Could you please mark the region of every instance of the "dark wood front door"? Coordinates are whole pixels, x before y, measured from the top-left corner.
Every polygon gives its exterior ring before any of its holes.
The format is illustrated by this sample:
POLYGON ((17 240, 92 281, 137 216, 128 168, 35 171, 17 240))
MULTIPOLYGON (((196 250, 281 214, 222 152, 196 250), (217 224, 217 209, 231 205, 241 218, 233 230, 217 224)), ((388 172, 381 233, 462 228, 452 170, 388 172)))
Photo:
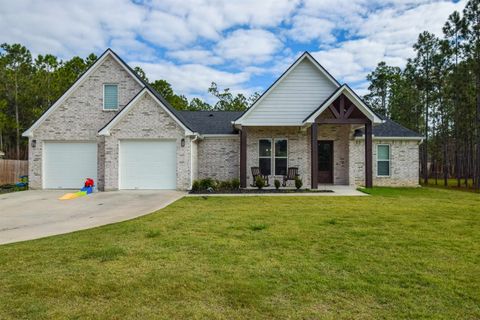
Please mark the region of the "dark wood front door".
POLYGON ((333 141, 318 141, 318 183, 333 183, 333 141))

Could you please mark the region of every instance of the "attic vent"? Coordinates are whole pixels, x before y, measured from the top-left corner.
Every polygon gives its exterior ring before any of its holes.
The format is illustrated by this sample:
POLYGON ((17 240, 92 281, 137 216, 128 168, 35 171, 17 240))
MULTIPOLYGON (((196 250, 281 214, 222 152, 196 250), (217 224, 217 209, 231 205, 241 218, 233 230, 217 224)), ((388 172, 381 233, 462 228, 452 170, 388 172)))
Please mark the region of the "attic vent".
POLYGON ((210 117, 211 117, 215 116, 212 114, 207 115, 210 117))

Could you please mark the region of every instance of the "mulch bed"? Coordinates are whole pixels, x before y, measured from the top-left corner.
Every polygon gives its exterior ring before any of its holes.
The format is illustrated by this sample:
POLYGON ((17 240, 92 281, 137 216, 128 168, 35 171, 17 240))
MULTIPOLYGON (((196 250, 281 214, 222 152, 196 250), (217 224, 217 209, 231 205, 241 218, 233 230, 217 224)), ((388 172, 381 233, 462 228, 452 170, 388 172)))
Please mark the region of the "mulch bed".
POLYGON ((210 195, 215 194, 265 194, 286 193, 332 193, 332 190, 318 190, 302 189, 298 190, 290 189, 280 189, 278 190, 274 189, 241 189, 237 190, 215 191, 210 192, 205 190, 201 191, 189 191, 190 194, 210 195))

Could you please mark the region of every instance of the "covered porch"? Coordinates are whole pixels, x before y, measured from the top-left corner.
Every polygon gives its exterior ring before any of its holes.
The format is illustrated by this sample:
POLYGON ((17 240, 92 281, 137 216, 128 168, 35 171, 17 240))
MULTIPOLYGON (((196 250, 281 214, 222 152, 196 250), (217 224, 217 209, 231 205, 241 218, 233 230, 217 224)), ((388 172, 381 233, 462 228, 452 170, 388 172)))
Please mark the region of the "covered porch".
MULTIPOLYGON (((339 185, 350 186, 354 183, 351 173, 351 158, 350 146, 355 129, 365 128, 364 161, 362 165, 365 172, 363 185, 368 188, 373 186, 372 167, 372 123, 381 121, 377 116, 368 113, 372 113, 367 107, 360 105, 359 98, 350 93, 347 87, 341 87, 328 99, 305 119, 304 123, 300 126, 244 126, 240 128, 240 181, 242 189, 251 187, 253 180, 251 176, 251 167, 259 167, 268 178, 271 186, 276 178, 280 180, 288 167, 297 167, 304 188, 316 189, 339 185)), ((293 187, 292 183, 287 187, 293 187)))

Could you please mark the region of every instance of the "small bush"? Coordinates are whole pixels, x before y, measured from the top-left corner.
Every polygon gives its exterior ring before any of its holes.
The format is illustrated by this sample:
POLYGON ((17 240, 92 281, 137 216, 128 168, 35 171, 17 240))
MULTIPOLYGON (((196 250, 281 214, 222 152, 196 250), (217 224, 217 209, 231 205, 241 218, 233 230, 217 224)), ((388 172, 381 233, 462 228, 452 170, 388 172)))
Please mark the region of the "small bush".
POLYGON ((201 180, 200 181, 200 190, 206 190, 210 188, 215 189, 216 185, 215 181, 211 178, 206 178, 201 180))
POLYGON ((231 186, 233 190, 239 190, 240 188, 240 180, 236 178, 235 178, 231 180, 231 186))
POLYGON ((196 180, 194 180, 193 184, 192 182, 192 186, 191 190, 194 192, 196 192, 200 191, 201 186, 200 181, 196 180))
POLYGON ((221 181, 218 186, 218 190, 224 191, 228 191, 232 190, 232 186, 231 182, 227 180, 228 181, 221 181))
POLYGON ((296 177, 295 180, 295 186, 298 191, 303 185, 302 179, 300 177, 296 177))
POLYGON ((255 182, 256 187, 260 190, 264 187, 265 187, 265 183, 264 179, 260 176, 257 176, 255 182))
POLYGON ((278 190, 280 188, 281 182, 277 179, 275 179, 274 182, 275 189, 278 190))

